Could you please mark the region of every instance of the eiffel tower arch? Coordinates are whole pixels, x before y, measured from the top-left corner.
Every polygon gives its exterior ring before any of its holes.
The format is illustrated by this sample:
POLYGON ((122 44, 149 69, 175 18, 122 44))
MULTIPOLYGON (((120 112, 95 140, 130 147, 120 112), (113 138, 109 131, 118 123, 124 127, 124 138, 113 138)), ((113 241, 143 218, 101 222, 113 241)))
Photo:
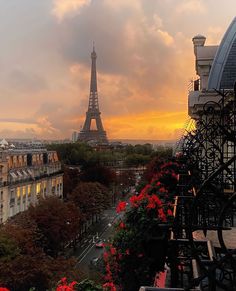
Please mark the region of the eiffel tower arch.
POLYGON ((97 143, 108 143, 106 132, 103 127, 101 117, 101 113, 99 109, 98 97, 97 86, 97 82, 96 63, 97 55, 95 51, 95 50, 94 46, 91 55, 92 62, 91 67, 91 72, 90 91, 88 109, 83 127, 79 135, 79 140, 82 141, 88 142, 89 141, 93 141, 97 143), (92 120, 95 120, 96 125, 96 129, 91 129, 91 126, 92 120))

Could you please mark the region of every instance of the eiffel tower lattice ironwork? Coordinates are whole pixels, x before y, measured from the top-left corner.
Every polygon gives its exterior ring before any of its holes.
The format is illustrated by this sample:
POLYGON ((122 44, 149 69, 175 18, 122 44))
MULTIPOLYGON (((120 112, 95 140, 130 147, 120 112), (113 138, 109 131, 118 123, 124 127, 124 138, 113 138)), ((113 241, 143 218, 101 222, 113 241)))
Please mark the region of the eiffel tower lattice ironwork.
POLYGON ((93 45, 93 50, 91 54, 92 63, 91 66, 91 73, 90 92, 88 108, 88 110, 86 113, 86 118, 82 130, 80 131, 79 138, 80 141, 93 141, 97 143, 106 143, 108 142, 106 134, 106 132, 103 127, 101 117, 101 113, 99 109, 98 97, 97 86, 97 81, 96 64, 97 54, 96 54, 94 46, 93 45), (92 129, 91 130, 91 126, 92 120, 95 120, 97 129, 96 130, 92 129))

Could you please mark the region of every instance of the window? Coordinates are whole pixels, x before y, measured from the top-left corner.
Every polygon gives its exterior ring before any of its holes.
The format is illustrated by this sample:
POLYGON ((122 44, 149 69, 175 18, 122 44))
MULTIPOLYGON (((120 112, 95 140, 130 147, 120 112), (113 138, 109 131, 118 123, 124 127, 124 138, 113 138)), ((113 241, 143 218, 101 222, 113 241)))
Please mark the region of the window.
POLYGON ((45 180, 44 182, 44 194, 46 194, 47 186, 47 182, 45 180))
POLYGON ((31 196, 31 189, 32 189, 31 185, 28 185, 28 197, 31 196))
POLYGON ((10 194, 10 207, 13 207, 15 203, 15 193, 14 189, 11 189, 10 194))
POLYGON ((10 199, 16 198, 15 197, 13 188, 10 192, 10 199))
POLYGON ((23 186, 22 189, 23 203, 25 203, 26 197, 26 186, 23 186))
POLYGON ((41 184, 39 183, 37 183, 36 188, 36 194, 39 195, 41 190, 41 184))
POLYGON ((20 195, 21 195, 20 191, 20 187, 17 187, 17 195, 18 201, 20 199, 20 195))

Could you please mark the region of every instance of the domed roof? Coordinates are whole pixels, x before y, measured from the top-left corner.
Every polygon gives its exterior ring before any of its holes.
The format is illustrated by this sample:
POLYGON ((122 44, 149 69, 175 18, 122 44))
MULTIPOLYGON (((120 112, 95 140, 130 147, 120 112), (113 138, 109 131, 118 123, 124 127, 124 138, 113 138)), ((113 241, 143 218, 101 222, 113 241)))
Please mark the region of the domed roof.
POLYGON ((235 17, 226 32, 217 51, 213 62, 209 77, 208 84, 208 89, 233 89, 236 78, 236 17, 235 17))
POLYGON ((0 142, 0 146, 8 146, 8 142, 4 139, 3 138, 0 142))

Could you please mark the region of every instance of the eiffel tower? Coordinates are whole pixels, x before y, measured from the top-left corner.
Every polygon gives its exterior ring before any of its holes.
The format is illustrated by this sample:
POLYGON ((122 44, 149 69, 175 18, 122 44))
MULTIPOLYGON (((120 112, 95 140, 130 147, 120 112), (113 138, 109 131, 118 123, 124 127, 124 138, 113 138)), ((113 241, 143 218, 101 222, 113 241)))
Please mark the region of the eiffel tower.
POLYGON ((88 110, 86 113, 86 117, 83 128, 80 132, 78 140, 87 142, 89 141, 93 141, 97 143, 108 143, 106 132, 103 127, 101 117, 101 113, 99 109, 98 99, 97 84, 96 62, 97 54, 96 54, 94 46, 93 45, 93 50, 91 54, 92 63, 91 66, 91 73, 90 92, 88 108, 88 110), (96 124, 97 130, 91 129, 91 123, 93 119, 96 121, 96 124))

